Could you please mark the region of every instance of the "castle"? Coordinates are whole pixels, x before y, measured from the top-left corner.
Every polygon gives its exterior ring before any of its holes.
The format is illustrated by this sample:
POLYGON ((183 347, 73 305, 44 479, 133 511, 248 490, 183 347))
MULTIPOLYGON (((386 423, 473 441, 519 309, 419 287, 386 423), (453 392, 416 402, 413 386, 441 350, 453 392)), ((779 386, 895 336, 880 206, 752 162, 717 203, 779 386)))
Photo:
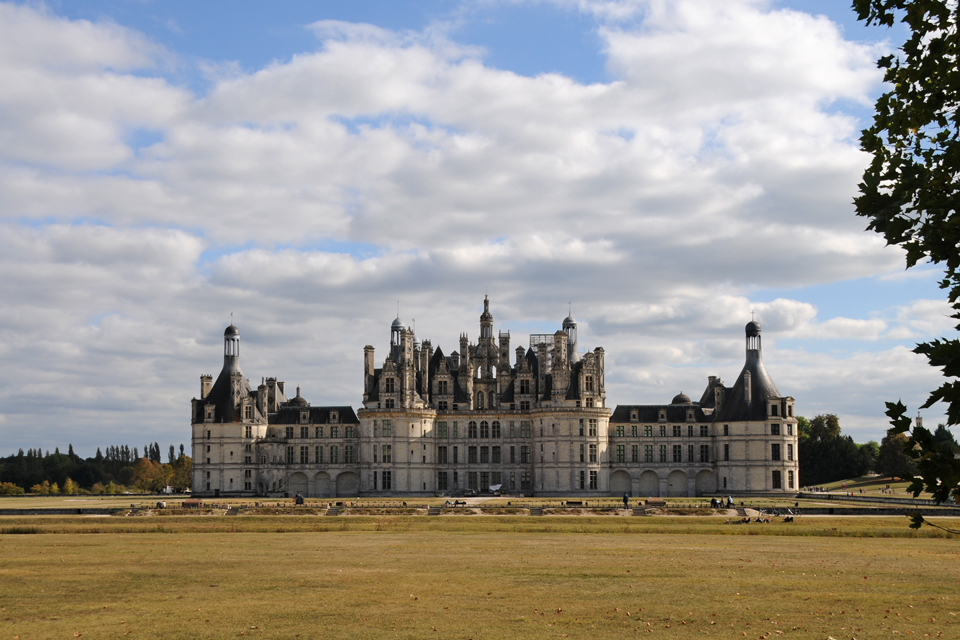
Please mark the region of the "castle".
POLYGON ((224 332, 224 364, 219 376, 201 375, 200 397, 192 400, 193 493, 208 496, 285 496, 340 497, 370 495, 437 495, 465 489, 546 496, 604 495, 661 496, 697 496, 717 492, 764 492, 797 490, 797 426, 792 397, 781 395, 761 362, 761 326, 753 320, 746 325, 746 364, 731 388, 712 375, 698 402, 681 393, 665 405, 618 405, 612 413, 606 406, 604 349, 579 352, 576 321, 568 316, 554 334, 530 334, 528 344, 511 350, 509 331, 494 335, 494 321, 486 296, 476 344, 461 333, 458 350, 447 355, 428 340, 422 341, 398 318, 391 324, 389 352, 378 369, 373 345, 364 347, 362 407, 313 407, 299 393, 288 399, 283 381, 266 377, 254 391, 240 368, 240 333, 232 323, 224 332))

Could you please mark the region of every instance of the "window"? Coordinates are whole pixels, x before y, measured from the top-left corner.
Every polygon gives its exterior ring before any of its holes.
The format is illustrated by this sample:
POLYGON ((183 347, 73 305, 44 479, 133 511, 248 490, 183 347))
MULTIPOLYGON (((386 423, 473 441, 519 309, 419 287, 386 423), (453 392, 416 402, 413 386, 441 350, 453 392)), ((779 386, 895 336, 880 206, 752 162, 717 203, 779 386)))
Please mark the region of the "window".
POLYGON ((316 427, 315 428, 315 437, 318 438, 323 438, 324 429, 322 426, 318 426, 316 427))
POLYGON ((385 408, 390 409, 396 408, 395 407, 395 400, 391 398, 389 398, 385 400, 385 408))
POLYGON ((245 429, 245 437, 247 438, 251 438, 252 436, 252 427, 250 426, 246 426, 245 429))
POLYGON ((329 423, 333 424, 339 422, 338 417, 338 412, 336 411, 331 411, 329 415, 329 423))
POLYGON ((589 419, 588 423, 589 431, 589 436, 593 437, 597 436, 597 432, 598 420, 596 419, 589 419))
POLYGON ((597 444, 589 444, 589 463, 597 463, 597 444))
POLYGON ((724 444, 724 450, 723 448, 724 454, 724 461, 729 461, 730 457, 729 444, 724 444))
POLYGON ((438 410, 443 411, 447 411, 448 409, 448 402, 444 400, 442 400, 438 402, 438 410))
POLYGON ((294 436, 294 427, 288 425, 285 429, 285 437, 288 439, 292 439, 294 436))
POLYGON ((630 417, 631 421, 637 421, 638 419, 638 412, 636 411, 631 411, 631 415, 630 417))
POLYGON ((244 463, 247 464, 251 464, 252 462, 252 456, 245 456, 244 459, 244 463))
POLYGON ((780 424, 778 423, 771 423, 770 426, 770 434, 772 435, 779 436, 780 434, 780 424))
POLYGON ((672 445, 672 458, 673 462, 682 462, 682 445, 672 445))
POLYGON ((585 489, 585 472, 580 470, 579 475, 579 487, 581 490, 585 489))
POLYGON ((622 463, 626 461, 625 445, 617 445, 616 450, 616 460, 618 463, 622 463))
POLYGON ((527 464, 531 462, 530 455, 530 447, 526 445, 522 445, 520 448, 520 460, 521 464, 527 464))
POLYGON ((381 472, 382 482, 382 490, 392 490, 392 471, 386 470, 381 472))
POLYGON ((579 448, 579 458, 580 462, 585 462, 585 445, 580 443, 579 448))
POLYGON ((392 437, 392 420, 382 420, 382 437, 392 437))
POLYGON ((792 437, 793 433, 793 424, 787 424, 786 426, 787 430, 787 435, 792 437))
POLYGON ((392 462, 392 445, 388 444, 382 444, 381 447, 381 461, 384 463, 388 463, 392 462))
POLYGON ((515 437, 515 425, 514 421, 510 421, 509 426, 509 435, 510 439, 515 437))
POLYGON ((794 487, 794 473, 791 469, 791 471, 788 471, 788 489, 793 489, 794 487))
POLYGON ((459 462, 458 451, 458 446, 454 446, 453 449, 452 461, 455 465, 459 462))
POLYGON ((589 473, 589 490, 596 490, 598 487, 597 479, 598 473, 596 470, 590 470, 589 473))
POLYGON ((389 377, 384 379, 384 389, 385 393, 395 393, 395 378, 389 377))
POLYGON ((729 436, 729 425, 725 424, 723 427, 723 435, 725 436, 729 436))
POLYGON ((248 405, 249 406, 244 406, 244 419, 249 420, 253 419, 253 407, 248 405))
POLYGON ((208 454, 211 450, 211 447, 212 446, 208 445, 206 447, 206 451, 208 454))
POLYGON ((495 471, 491 473, 491 484, 494 485, 502 484, 502 475, 500 471, 495 471))
POLYGON ((654 462, 653 445, 644 445, 644 462, 650 463, 654 462))
POLYGON ((770 415, 773 416, 778 416, 779 414, 779 409, 778 405, 774 404, 770 406, 770 415))
POLYGON ((352 464, 357 462, 355 451, 355 445, 348 444, 344 446, 344 464, 352 464))
POLYGON ((447 446, 439 446, 437 449, 437 464, 447 464, 447 446))
POLYGON ((501 423, 498 421, 493 421, 491 425, 492 429, 491 430, 491 437, 495 439, 501 438, 501 423))
POLYGON ((594 392, 594 387, 593 376, 588 374, 585 378, 584 389, 588 392, 594 392))
MULTIPOLYGON (((482 391, 478 391, 476 395, 476 409, 484 409, 484 394, 482 391)), ((479 369, 478 372, 479 374, 479 369)))
POLYGON ((595 406, 594 403, 594 398, 590 397, 587 397, 585 403, 586 408, 591 408, 595 406))
POLYGON ((624 427, 619 425, 615 427, 616 437, 624 437, 624 427))
POLYGON ((782 489, 781 472, 778 470, 772 470, 772 489, 782 489))
POLYGON ((780 461, 781 457, 780 443, 771 443, 771 460, 776 461, 780 461))
POLYGON ((294 463, 294 446, 286 446, 286 461, 289 465, 294 463))
POLYGON ((644 436, 647 437, 652 437, 653 435, 653 428, 651 425, 648 425, 644 426, 644 436))
POLYGON ((346 425, 344 430, 345 432, 345 437, 348 438, 354 438, 355 436, 355 430, 353 425, 346 425))
POLYGON ((452 425, 452 437, 454 438, 458 438, 459 436, 458 422, 454 421, 452 425))
POLYGON ((514 463, 516 462, 515 457, 515 446, 510 446, 510 463, 514 463))
POLYGON ((309 438, 309 427, 304 426, 300 428, 300 438, 304 439, 309 438))
POLYGON ((339 464, 339 447, 336 445, 332 445, 329 452, 330 462, 332 464, 339 464))
POLYGON ((700 462, 705 463, 709 462, 709 445, 705 445, 701 444, 700 447, 700 462))
POLYGON ((490 390, 489 395, 489 407, 492 408, 496 407, 496 392, 490 390))
POLYGON ((530 379, 519 379, 519 394, 526 395, 530 394, 530 379))
POLYGON ((688 462, 695 462, 694 451, 694 445, 690 444, 689 446, 688 444, 688 462))
POLYGON ((526 400, 521 400, 520 403, 520 410, 525 411, 530 410, 531 406, 530 401, 526 400))
POLYGON ((470 421, 468 424, 468 438, 476 439, 478 434, 477 429, 477 423, 474 421, 470 421))
POLYGON ((667 462, 667 445, 661 444, 659 447, 659 462, 667 462))
POLYGON ((489 464, 490 460, 489 459, 489 446, 480 446, 480 463, 489 464))
POLYGON ((334 425, 330 427, 330 437, 333 438, 339 438, 339 427, 334 425))
POLYGON ((309 410, 301 410, 300 415, 300 423, 308 423, 309 421, 309 410))
POLYGON ((582 436, 584 435, 584 420, 581 418, 579 421, 579 435, 582 436))
POLYGON ((260 463, 261 465, 265 465, 266 463, 266 455, 261 455, 260 458, 260 463))
POLYGON ((309 446, 300 446, 300 464, 309 464, 309 446))
POLYGON ((488 439, 490 437, 489 424, 487 421, 480 421, 480 438, 484 438, 488 439))
MULTIPOLYGON (((493 446, 491 449, 491 462, 494 464, 499 464, 501 461, 501 446, 493 446)), ((497 485, 497 482, 493 483, 497 485)))
POLYGON ((789 461, 793 461, 794 459, 793 444, 787 444, 787 460, 789 461))
POLYGON ((692 425, 688 425, 688 437, 693 437, 694 435, 694 426, 692 425))
POLYGON ((659 436, 662 437, 666 437, 666 426, 664 425, 660 425, 659 428, 659 436))
POLYGON ((708 437, 709 435, 709 427, 706 425, 701 425, 700 428, 700 437, 708 437))
POLYGON ((633 437, 637 437, 638 435, 638 425, 632 425, 631 428, 631 436, 633 437))
POLYGON ((478 458, 477 457, 477 446, 468 446, 468 458, 467 463, 477 463, 478 458))
POLYGON ((520 438, 531 438, 531 429, 532 425, 531 421, 520 420, 520 438))
POLYGON ((437 489, 440 491, 444 491, 448 489, 447 480, 447 471, 438 471, 437 476, 437 489))
POLYGON ((631 462, 639 462, 639 445, 635 444, 631 446, 631 462))
POLYGON ((672 429, 673 438, 674 437, 681 437, 682 433, 681 426, 679 425, 674 425, 672 429))
POLYGON ((521 471, 521 490, 524 490, 528 491, 532 489, 532 484, 531 473, 528 471, 521 471))
POLYGON ((472 472, 468 472, 468 488, 476 490, 479 490, 478 479, 478 473, 474 471, 470 471, 472 472))
POLYGON ((480 472, 480 490, 485 491, 489 491, 490 481, 489 476, 490 476, 489 472, 480 472))
POLYGON ((437 395, 448 395, 449 393, 448 380, 439 380, 437 383, 437 395))

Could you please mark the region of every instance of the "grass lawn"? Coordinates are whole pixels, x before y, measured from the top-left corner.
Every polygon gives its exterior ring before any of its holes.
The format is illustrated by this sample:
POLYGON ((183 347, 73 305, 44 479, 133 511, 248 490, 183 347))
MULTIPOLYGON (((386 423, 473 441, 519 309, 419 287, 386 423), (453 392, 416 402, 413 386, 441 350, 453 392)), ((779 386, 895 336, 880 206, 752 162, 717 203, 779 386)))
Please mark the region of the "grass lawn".
POLYGON ((872 638, 891 634, 960 638, 960 546, 957 539, 908 531, 903 519, 810 519, 790 525, 725 525, 716 518, 346 517, 237 517, 162 518, 2 518, 0 530, 30 526, 50 534, 0 535, 0 638, 298 638, 602 638, 646 636, 668 638, 723 637, 872 638))

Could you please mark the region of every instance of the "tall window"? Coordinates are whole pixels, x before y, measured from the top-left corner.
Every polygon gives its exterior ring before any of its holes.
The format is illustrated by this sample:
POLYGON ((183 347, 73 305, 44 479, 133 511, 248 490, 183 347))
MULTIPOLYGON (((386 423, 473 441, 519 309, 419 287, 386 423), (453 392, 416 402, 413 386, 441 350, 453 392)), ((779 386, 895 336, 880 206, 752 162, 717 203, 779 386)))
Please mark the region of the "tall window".
POLYGON ((772 489, 782 489, 781 471, 777 470, 772 470, 772 489))
POLYGON ((581 470, 580 472, 579 470, 579 487, 581 490, 585 489, 585 472, 581 470))
POLYGON ((438 471, 437 476, 437 489, 440 491, 444 491, 448 489, 447 480, 447 471, 438 471))
POLYGON ((694 452, 694 445, 690 444, 689 446, 688 444, 688 462, 692 462, 691 463, 695 461, 694 452))
POLYGON ((510 455, 509 460, 511 464, 512 464, 516 462, 515 455, 515 446, 510 446, 510 455))
POLYGON ((484 409, 484 394, 482 391, 478 391, 476 395, 476 409, 484 409))
POLYGON ((632 425, 631 428, 631 436, 633 437, 637 437, 638 435, 638 425, 632 425))
POLYGON ((384 389, 385 393, 395 393, 395 378, 391 377, 386 377, 384 383, 384 389))
POLYGON ((441 380, 437 382, 437 391, 438 395, 448 395, 449 393, 448 389, 449 389, 447 380, 441 380))
POLYGON ((791 471, 788 471, 788 489, 793 489, 794 487, 794 473, 791 469, 791 471))
POLYGON ((673 438, 674 437, 681 437, 681 434, 682 430, 680 425, 674 425, 672 429, 673 438))
POLYGON ((498 421, 493 421, 491 425, 492 429, 491 436, 492 438, 497 439, 501 438, 501 423, 498 421))
POLYGON ((385 401, 385 408, 390 409, 396 408, 395 407, 395 400, 392 398, 387 398, 385 401))
POLYGON ((654 461, 653 449, 653 445, 644 445, 644 462, 651 463, 654 461))
POLYGON ((438 438, 447 438, 447 423, 444 421, 438 421, 437 424, 437 434, 438 438))
POLYGON ((688 425, 688 437, 693 437, 694 435, 694 426, 692 425, 688 425))
POLYGON ((303 425, 300 429, 300 438, 308 438, 309 436, 309 427, 303 425))
POLYGON ((381 447, 381 459, 383 463, 388 463, 392 462, 392 445, 388 444, 382 444, 381 447))
POLYGON ((653 435, 653 427, 650 425, 645 425, 644 428, 644 436, 647 437, 652 437, 653 435))
POLYGON ((252 436, 252 427, 250 426, 246 426, 245 429, 245 437, 247 438, 251 438, 252 436))
POLYGON ((522 471, 520 485, 521 483, 521 490, 528 491, 532 489, 532 484, 531 473, 528 471, 522 471))
POLYGON ((468 424, 468 437, 473 439, 477 438, 477 423, 474 421, 470 421, 468 424))
POLYGON ((709 445, 702 444, 700 447, 700 462, 703 463, 709 462, 709 445))
POLYGON ((708 437, 709 435, 709 429, 707 425, 700 425, 700 437, 708 437))
POLYGON ((579 435, 582 436, 584 435, 584 419, 580 418, 582 419, 579 419, 579 435))
POLYGON ((616 460, 618 463, 622 463, 626 461, 625 445, 617 445, 616 450, 616 460))
POLYGON ((793 433, 793 424, 788 423, 786 427, 787 429, 787 435, 792 437, 793 433))
POLYGON ((780 434, 780 424, 778 423, 771 423, 770 426, 770 434, 772 435, 779 436, 780 434))
POLYGON ((780 443, 771 443, 771 461, 780 461, 781 457, 780 443))
POLYGON ((286 426, 288 427, 285 427, 285 438, 290 439, 294 438, 294 427, 290 426, 286 426))
POLYGON ((392 420, 382 420, 382 437, 392 437, 392 420))
POLYGON ((588 435, 592 437, 597 436, 597 429, 598 423, 597 419, 588 419, 589 434, 588 435))
POLYGON ((794 459, 793 444, 787 444, 787 460, 789 461, 793 461, 794 459))
POLYGON ((729 425, 725 424, 723 427, 723 435, 725 436, 729 436, 729 425))
POLYGON ((477 463, 477 446, 468 446, 468 458, 467 463, 477 463))
POLYGON ((579 448, 579 458, 580 462, 585 462, 585 445, 580 443, 579 448))
POLYGON ((330 437, 333 438, 339 438, 339 427, 337 426, 331 426, 330 429, 330 437))
POLYGON ((491 462, 494 464, 499 464, 501 461, 501 446, 493 446, 491 449, 491 462))
POLYGON ((597 463, 597 444, 589 444, 589 463, 597 463))
POLYGON ((286 461, 289 465, 294 463, 294 446, 286 446, 286 461))
POLYGON ((595 406, 595 402, 593 397, 587 397, 585 401, 585 406, 588 408, 592 408, 595 406))
POLYGON ((300 446, 300 464, 309 464, 309 446, 300 446))
POLYGON ((624 437, 624 426, 620 425, 616 426, 615 431, 616 437, 624 437))
POLYGON ((490 462, 489 457, 489 446, 480 446, 480 463, 488 464, 490 462))
POLYGON ((682 462, 682 445, 673 445, 672 450, 672 456, 673 462, 682 462))
POLYGON ((490 436, 489 423, 486 421, 480 421, 480 438, 489 438, 490 436))
POLYGON ((660 425, 659 428, 659 436, 662 437, 666 437, 666 426, 664 425, 660 425))
POLYGON ((730 459, 730 449, 729 444, 725 444, 724 443, 723 448, 724 461, 729 461, 730 459))
POLYGON ((382 482, 382 490, 392 490, 392 471, 386 470, 381 472, 382 482))
POLYGON ((639 462, 639 445, 633 444, 631 447, 631 462, 639 462))
POLYGON ((353 425, 346 425, 344 428, 346 438, 354 438, 355 436, 355 430, 353 425))
POLYGON ((585 382, 584 387, 585 391, 590 392, 594 392, 594 383, 592 374, 585 376, 585 382))
POLYGON ((661 444, 659 447, 659 462, 667 462, 667 445, 661 444))
MULTIPOLYGON (((458 446, 453 446, 452 459, 453 464, 457 464, 459 461, 458 450, 458 446)), ((454 483, 456 484, 456 479, 454 483)))
POLYGON ((519 394, 526 395, 530 394, 530 379, 519 379, 519 394))
POLYGON ((351 464, 356 462, 355 451, 355 446, 349 444, 344 446, 344 464, 351 464))
POLYGON ((526 445, 522 445, 520 448, 520 460, 521 464, 526 464, 530 462, 530 447, 526 445))
POLYGON ((520 423, 520 438, 530 438, 532 425, 531 421, 521 420, 520 423))
POLYGON ((330 464, 339 464, 339 447, 336 445, 332 445, 330 448, 330 464))
POLYGON ((447 446, 439 446, 437 449, 437 464, 447 464, 447 446))
POLYGON ((315 437, 318 438, 323 438, 324 428, 321 426, 316 426, 315 429, 315 437))
POLYGON ((589 473, 589 490, 598 490, 598 484, 597 480, 598 472, 595 470, 591 470, 589 473))
POLYGON ((488 395, 489 395, 489 401, 488 405, 491 409, 492 408, 496 407, 496 392, 494 391, 490 391, 488 395))

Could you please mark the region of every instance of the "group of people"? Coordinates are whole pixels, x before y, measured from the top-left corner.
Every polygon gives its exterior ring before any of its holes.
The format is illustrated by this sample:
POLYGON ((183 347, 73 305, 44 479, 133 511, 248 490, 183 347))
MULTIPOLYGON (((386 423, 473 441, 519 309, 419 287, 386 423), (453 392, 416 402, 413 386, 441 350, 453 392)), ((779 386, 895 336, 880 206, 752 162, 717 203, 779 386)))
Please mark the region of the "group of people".
POLYGON ((734 503, 732 497, 728 496, 724 501, 724 497, 718 498, 711 498, 711 508, 734 508, 734 503))

